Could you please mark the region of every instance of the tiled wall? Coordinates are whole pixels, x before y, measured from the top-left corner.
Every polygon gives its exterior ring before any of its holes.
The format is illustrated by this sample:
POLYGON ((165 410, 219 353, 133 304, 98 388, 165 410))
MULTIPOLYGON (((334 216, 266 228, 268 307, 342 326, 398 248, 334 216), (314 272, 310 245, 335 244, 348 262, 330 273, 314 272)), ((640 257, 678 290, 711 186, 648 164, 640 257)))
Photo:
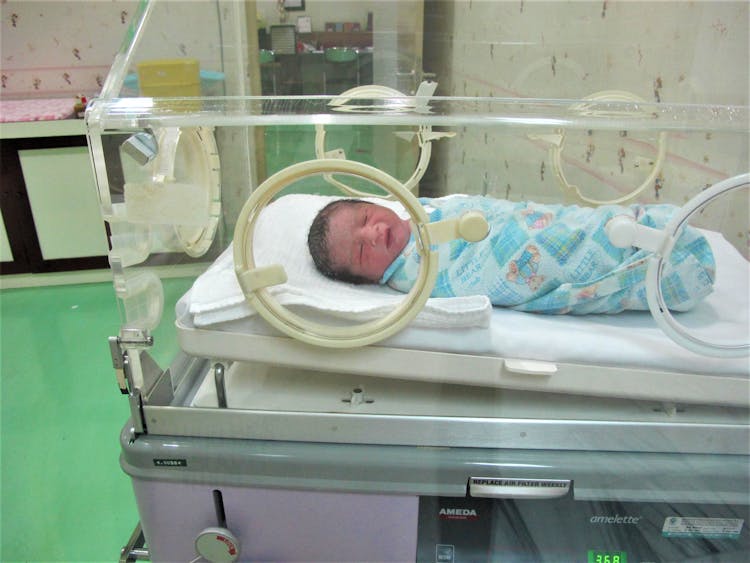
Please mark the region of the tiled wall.
POLYGON ((645 99, 666 102, 748 104, 748 5, 746 1, 723 2, 702 1, 698 2, 568 1, 522 1, 461 0, 455 3, 437 2, 435 8, 444 12, 455 46, 447 63, 448 79, 442 94, 459 95, 580 98, 602 89, 625 89, 645 99))
MULTIPOLYGON (((425 67, 439 76, 438 94, 461 96, 494 96, 514 98, 582 98, 604 90, 622 90, 653 102, 719 105, 748 105, 748 2, 650 2, 604 1, 584 2, 480 1, 444 2, 427 0, 425 19, 425 67)), ((498 127, 461 130, 453 140, 436 142, 430 167, 429 189, 437 194, 453 192, 484 193, 514 199, 561 200, 560 184, 544 133, 556 133, 555 129, 532 131, 498 127)), ((567 131, 563 156, 563 173, 591 199, 612 199, 628 193, 646 180, 658 148, 658 132, 608 131, 567 131)), ((640 200, 681 202, 719 180, 748 170, 748 133, 729 135, 711 131, 675 132, 666 136, 667 154, 662 172, 648 186, 640 200)), ((742 198, 710 209, 707 222, 729 224, 727 236, 740 248, 747 251, 747 194, 742 198)))
POLYGON ((57 1, 33 2, 22 0, 4 0, 0 5, 1 62, 2 82, 0 93, 3 97, 21 96, 60 97, 79 94, 91 95, 99 91, 114 57, 121 44, 131 16, 137 7, 137 0, 114 0, 106 2, 78 1, 57 1))
MULTIPOLYGON (((0 92, 3 97, 62 97, 84 94, 90 97, 100 91, 115 56, 121 46, 139 2, 134 0, 90 1, 49 1, 7 0, 0 4, 1 14, 2 52, 1 56, 2 86, 0 92)), ((219 18, 235 19, 229 4, 206 1, 167 0, 157 3, 152 12, 150 29, 160 29, 160 33, 150 33, 143 37, 137 59, 193 57, 200 61, 202 70, 222 71, 226 62, 219 18)))

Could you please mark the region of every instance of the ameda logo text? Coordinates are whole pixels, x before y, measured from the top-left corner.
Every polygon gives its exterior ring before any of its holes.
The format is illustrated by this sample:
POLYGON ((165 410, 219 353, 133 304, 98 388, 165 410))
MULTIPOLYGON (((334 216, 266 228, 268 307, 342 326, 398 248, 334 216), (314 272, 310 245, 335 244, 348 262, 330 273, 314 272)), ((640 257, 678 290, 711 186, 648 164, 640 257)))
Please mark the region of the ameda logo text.
POLYGON ((478 515, 475 509, 457 508, 441 508, 439 512, 439 519, 460 520, 474 520, 478 518, 478 515))

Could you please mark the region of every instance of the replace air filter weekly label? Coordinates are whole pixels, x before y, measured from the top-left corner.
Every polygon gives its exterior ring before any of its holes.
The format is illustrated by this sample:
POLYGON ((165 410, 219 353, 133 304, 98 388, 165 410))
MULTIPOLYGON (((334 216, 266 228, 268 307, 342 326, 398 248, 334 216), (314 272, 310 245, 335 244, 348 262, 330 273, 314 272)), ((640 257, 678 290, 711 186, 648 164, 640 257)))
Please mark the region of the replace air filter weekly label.
POLYGON ((666 517, 661 534, 666 537, 734 538, 738 538, 744 524, 744 519, 722 518, 684 517, 675 517, 666 517))

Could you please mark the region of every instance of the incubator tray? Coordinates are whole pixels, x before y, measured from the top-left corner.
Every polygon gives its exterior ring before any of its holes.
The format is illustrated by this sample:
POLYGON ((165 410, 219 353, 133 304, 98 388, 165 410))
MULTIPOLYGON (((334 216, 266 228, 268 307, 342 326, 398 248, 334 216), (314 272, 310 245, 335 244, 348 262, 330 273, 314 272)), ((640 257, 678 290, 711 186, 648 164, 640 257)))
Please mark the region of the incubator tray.
POLYGON ((277 363, 239 362, 223 364, 218 387, 215 362, 185 359, 173 368, 181 380, 168 404, 153 399, 164 393, 170 379, 162 377, 143 409, 149 433, 158 435, 332 443, 484 448, 651 452, 749 454, 750 434, 748 409, 711 405, 677 405, 646 400, 595 398, 580 395, 534 392, 397 379, 283 367, 277 363), (218 409, 220 396, 227 404, 218 409))

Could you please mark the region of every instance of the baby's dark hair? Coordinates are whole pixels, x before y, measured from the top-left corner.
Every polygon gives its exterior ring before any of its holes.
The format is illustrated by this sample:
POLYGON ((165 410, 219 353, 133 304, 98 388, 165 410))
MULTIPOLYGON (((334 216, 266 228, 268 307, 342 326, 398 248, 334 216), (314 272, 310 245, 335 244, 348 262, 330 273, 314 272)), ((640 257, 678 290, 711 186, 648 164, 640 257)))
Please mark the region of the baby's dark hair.
POLYGON ((315 217, 308 232, 308 248, 318 272, 331 279, 356 284, 369 284, 373 282, 361 276, 355 275, 344 269, 337 269, 332 265, 328 244, 329 222, 330 217, 337 209, 343 205, 360 204, 372 204, 370 202, 354 199, 344 199, 333 201, 322 208, 315 217))

